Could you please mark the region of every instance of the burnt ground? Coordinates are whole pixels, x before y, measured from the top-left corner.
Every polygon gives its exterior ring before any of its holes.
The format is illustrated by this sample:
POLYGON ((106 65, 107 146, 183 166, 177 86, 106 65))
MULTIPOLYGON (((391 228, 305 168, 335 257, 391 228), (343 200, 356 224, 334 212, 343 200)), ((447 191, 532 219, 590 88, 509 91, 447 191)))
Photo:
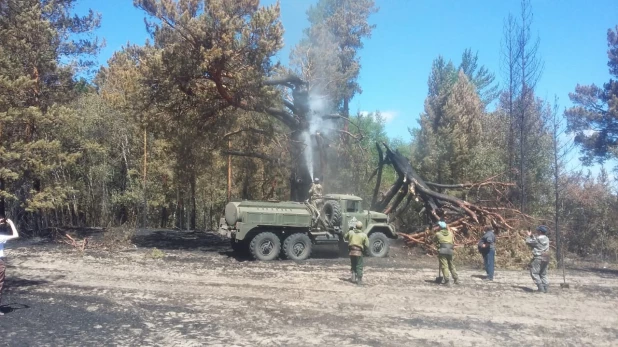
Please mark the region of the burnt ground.
POLYGON ((390 257, 382 259, 366 258, 366 285, 360 288, 348 282, 349 270, 348 259, 337 257, 336 248, 321 247, 310 260, 300 263, 289 261, 257 262, 233 255, 226 241, 211 233, 167 231, 142 231, 133 240, 134 246, 115 252, 87 250, 82 254, 67 246, 44 241, 26 240, 9 245, 6 288, 0 309, 7 314, 0 318, 1 346, 315 346, 484 346, 488 343, 501 346, 611 346, 618 342, 618 270, 584 268, 567 272, 570 289, 560 289, 561 274, 550 272, 551 290, 547 295, 531 293, 533 286, 526 271, 497 271, 495 282, 483 282, 480 270, 472 268, 459 269, 463 285, 446 288, 432 283, 437 274, 436 260, 394 244, 390 257))

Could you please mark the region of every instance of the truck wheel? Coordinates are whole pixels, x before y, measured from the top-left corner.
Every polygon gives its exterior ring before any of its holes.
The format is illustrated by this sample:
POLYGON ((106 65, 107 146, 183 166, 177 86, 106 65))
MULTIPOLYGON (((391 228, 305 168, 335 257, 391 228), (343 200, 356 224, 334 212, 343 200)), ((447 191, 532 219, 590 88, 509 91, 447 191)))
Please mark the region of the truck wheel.
POLYGON ((281 244, 280 240, 278 236, 271 232, 261 232, 252 239, 250 243, 250 250, 251 254, 255 259, 265 261, 270 261, 275 259, 279 256, 281 248, 281 244))
POLYGON ((323 213, 327 222, 328 222, 333 226, 340 226, 342 219, 342 215, 341 208, 338 202, 333 200, 328 200, 324 205, 323 209, 323 213))
POLYGON ((287 258, 296 261, 300 261, 308 259, 310 257, 312 250, 312 241, 306 234, 302 233, 294 233, 286 238, 283 244, 283 250, 287 258))
POLYGON ((386 257, 388 253, 390 246, 390 241, 386 235, 381 232, 373 232, 369 237, 369 247, 368 252, 370 256, 375 257, 386 257))

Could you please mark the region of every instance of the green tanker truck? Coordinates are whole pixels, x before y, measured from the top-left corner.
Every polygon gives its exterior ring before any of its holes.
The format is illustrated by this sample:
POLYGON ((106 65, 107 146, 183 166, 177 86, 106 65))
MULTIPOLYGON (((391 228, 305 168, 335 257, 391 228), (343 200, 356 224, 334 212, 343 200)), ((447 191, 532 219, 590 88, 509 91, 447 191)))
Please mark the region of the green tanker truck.
POLYGON ((309 203, 295 202, 277 202, 251 201, 231 202, 226 205, 225 214, 219 225, 219 233, 224 236, 230 238, 233 250, 237 252, 249 252, 255 259, 267 261, 276 259, 281 255, 293 260, 303 260, 309 258, 314 244, 338 244, 341 250, 347 248, 342 235, 358 221, 362 221, 370 241, 369 256, 384 257, 388 254, 390 240, 398 237, 393 225, 389 224, 387 215, 362 209, 362 199, 356 196, 341 194, 331 194, 323 196, 323 204, 319 210, 309 203))

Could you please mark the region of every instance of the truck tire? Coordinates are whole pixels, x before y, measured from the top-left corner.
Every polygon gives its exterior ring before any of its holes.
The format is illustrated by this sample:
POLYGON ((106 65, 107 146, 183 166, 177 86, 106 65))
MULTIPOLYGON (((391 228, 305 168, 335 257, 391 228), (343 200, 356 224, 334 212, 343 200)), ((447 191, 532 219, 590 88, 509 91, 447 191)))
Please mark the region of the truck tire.
POLYGON ((283 250, 286 257, 291 260, 298 261, 306 260, 310 257, 312 250, 312 242, 308 235, 304 233, 293 233, 287 237, 284 241, 283 246, 283 250))
POLYGON ((329 200, 324 204, 323 209, 323 214, 327 222, 334 226, 340 226, 342 219, 342 214, 340 205, 337 201, 329 200))
POLYGON ((257 260, 268 261, 274 260, 279 256, 281 249, 281 242, 278 236, 271 232, 261 232, 254 237, 251 241, 249 247, 251 255, 257 260))
POLYGON ((375 257, 381 258, 382 257, 386 257, 389 251, 390 245, 390 241, 384 233, 380 232, 373 232, 369 237, 369 247, 368 252, 370 256, 375 257))

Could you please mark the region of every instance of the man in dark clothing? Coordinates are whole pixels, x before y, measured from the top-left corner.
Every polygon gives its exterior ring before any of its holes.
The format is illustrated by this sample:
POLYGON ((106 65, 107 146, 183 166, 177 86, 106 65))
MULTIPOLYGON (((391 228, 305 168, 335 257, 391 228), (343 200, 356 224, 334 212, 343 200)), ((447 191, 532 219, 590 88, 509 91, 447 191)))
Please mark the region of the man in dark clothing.
POLYGON ((489 225, 484 228, 485 233, 479 241, 478 246, 479 251, 482 255, 484 260, 484 268, 486 272, 488 281, 493 281, 494 277, 495 250, 495 242, 496 238, 495 234, 491 225, 489 225))

